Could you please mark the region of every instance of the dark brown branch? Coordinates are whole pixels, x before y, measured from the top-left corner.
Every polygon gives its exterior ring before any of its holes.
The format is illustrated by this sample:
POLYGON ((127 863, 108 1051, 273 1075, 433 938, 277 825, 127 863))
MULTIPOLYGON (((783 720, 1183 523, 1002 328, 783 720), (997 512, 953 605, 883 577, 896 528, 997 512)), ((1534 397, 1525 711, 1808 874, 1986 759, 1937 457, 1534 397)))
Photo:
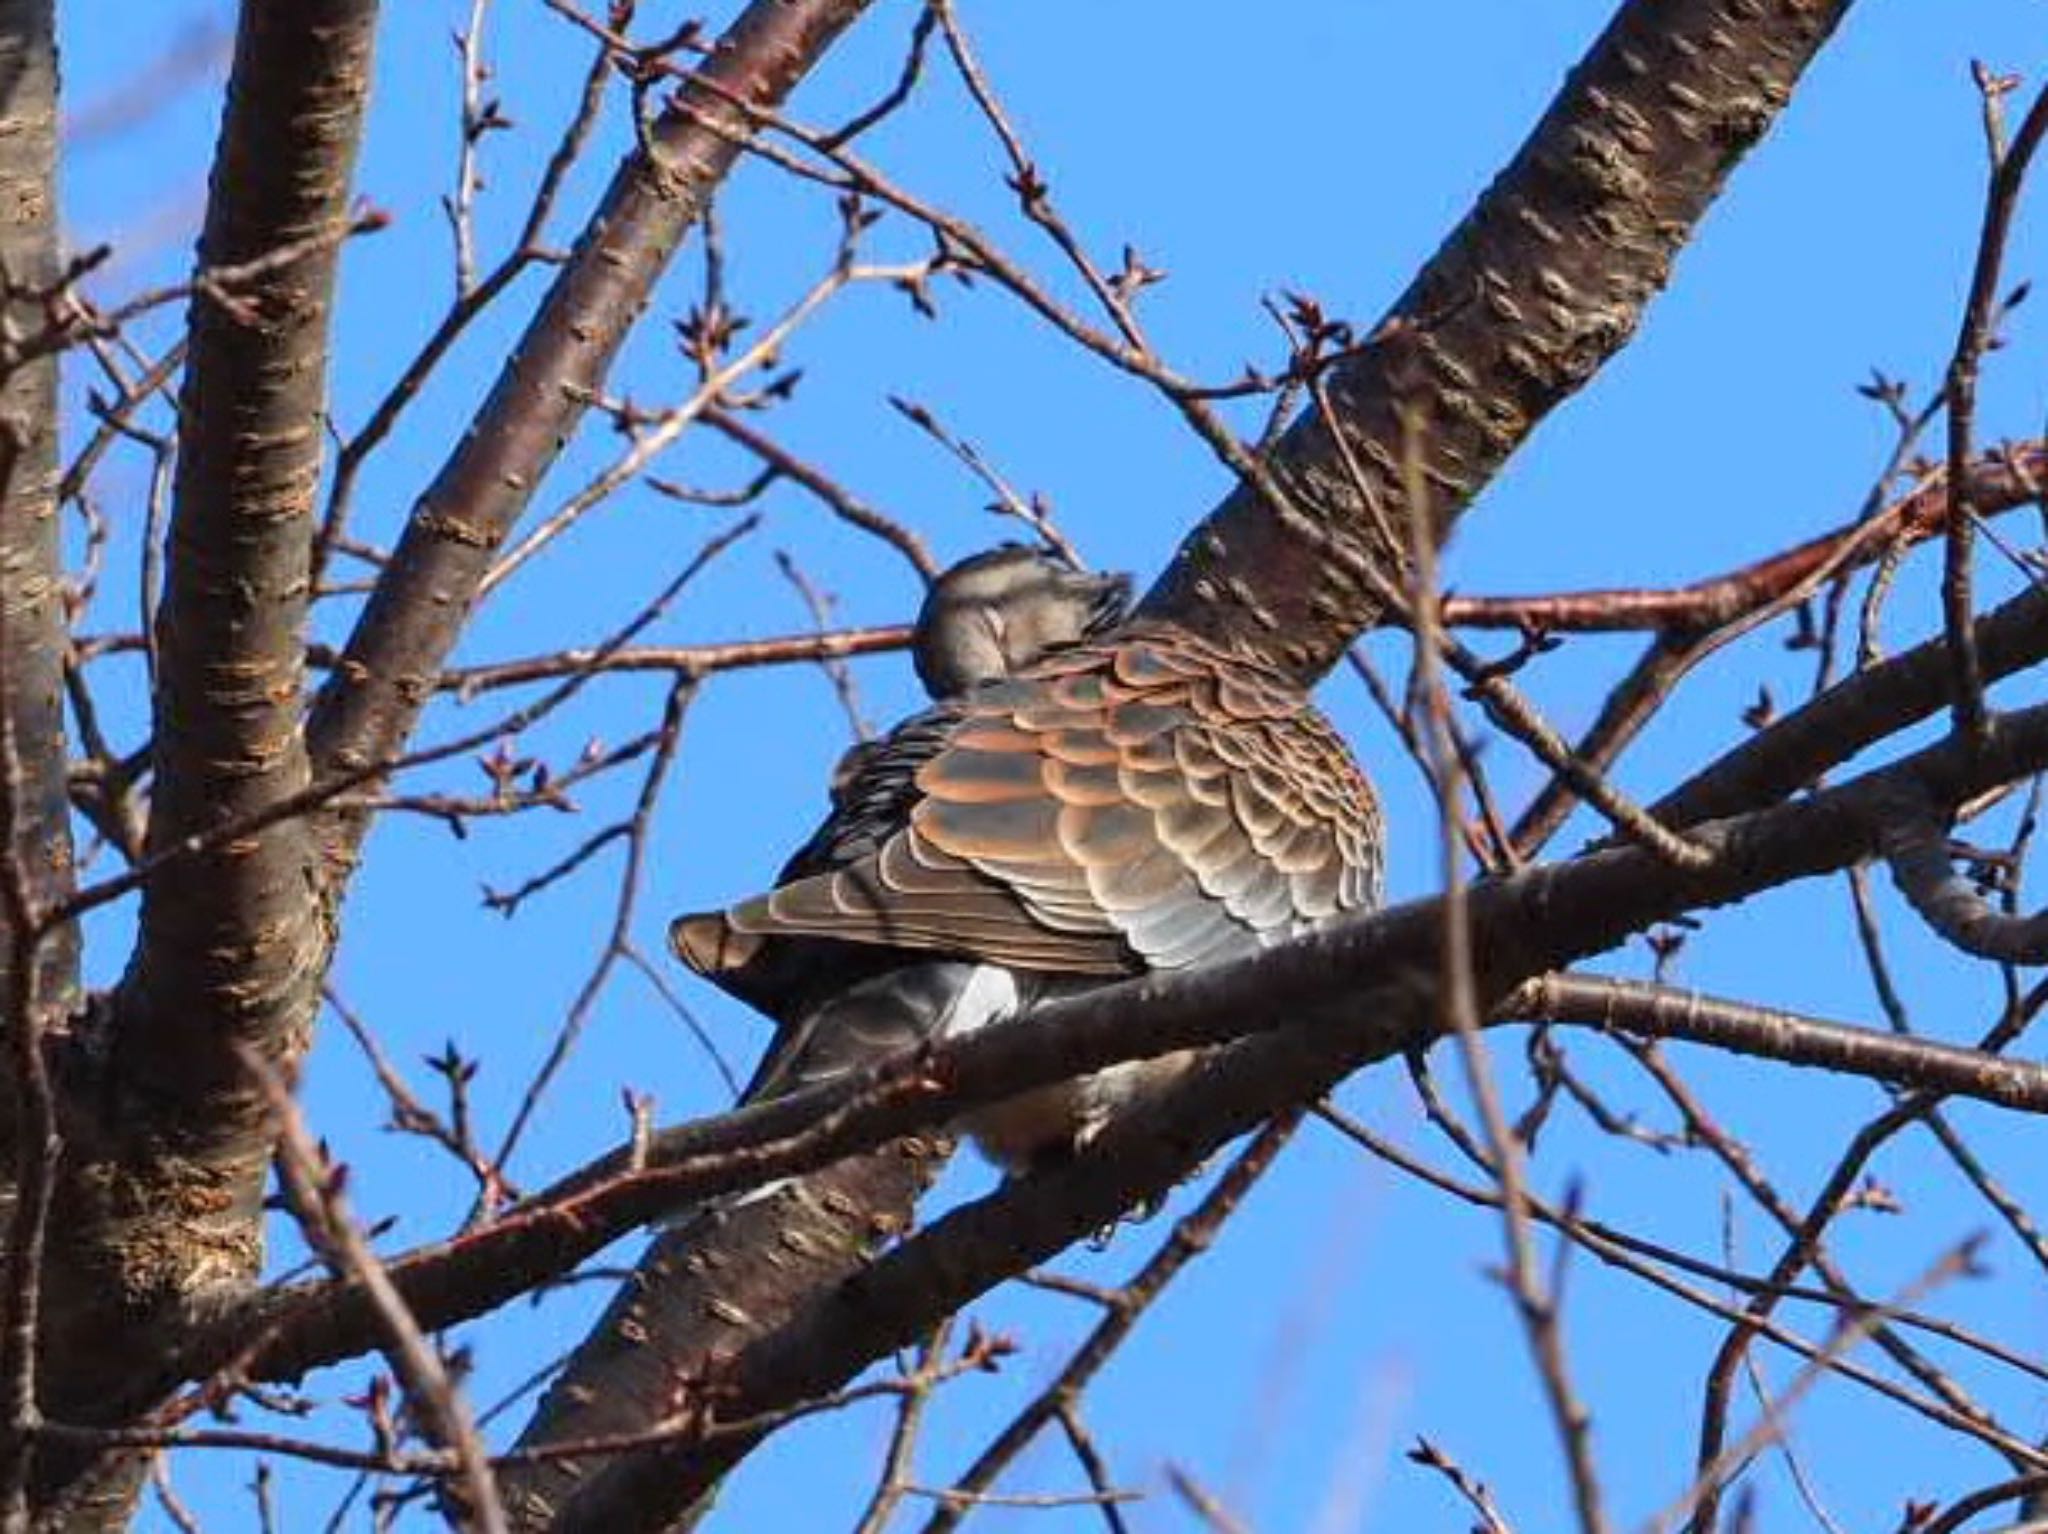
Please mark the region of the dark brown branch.
MULTIPOLYGON (((1510 1123, 1490 1057, 1482 1042, 1474 934, 1456 828, 1456 802, 1463 792, 1462 763, 1453 746, 1456 730, 1441 664, 1447 644, 1442 628, 1435 542, 1427 521, 1430 499, 1422 468, 1419 410, 1402 402, 1402 494, 1415 515, 1410 523, 1416 687, 1423 719, 1424 765, 1438 801, 1438 882, 1443 891, 1444 921, 1437 979, 1439 1017, 1454 1039, 1484 1136, 1485 1155, 1500 1189, 1504 1255, 1502 1279, 1518 1314, 1572 1486, 1574 1511, 1581 1534, 1607 1534, 1611 1528, 1594 1458, 1591 1415, 1572 1376, 1563 1330, 1560 1274, 1548 1283, 1539 1273, 1530 1220, 1527 1163, 1531 1147, 1510 1123)), ((1639 836, 1640 844, 1683 866, 1703 868, 1713 854, 1638 818, 1663 836, 1639 836), (1674 841, 1688 856, 1672 858, 1674 841)), ((1597 780, 1580 778, 1582 792, 1595 787, 1597 780)), ((1359 473, 1346 447, 1347 473, 1359 473)))
POLYGON ((1877 1078, 1894 1084, 2008 1102, 2026 1067, 1973 1049, 1815 1018, 1779 1009, 1652 984, 1572 974, 1548 974, 1523 983, 1496 1006, 1494 1019, 1594 1024, 1649 1038, 1675 1039, 1728 1049, 1746 1055, 1877 1078))
POLYGON ((1418 402, 1427 424, 1422 449, 1440 536, 1540 421, 1630 339, 1643 309, 1740 156, 1767 130, 1848 5, 1846 0, 1763 8, 1738 0, 1630 0, 1579 65, 1517 156, 1399 300, 1370 343, 1331 370, 1326 386, 1373 494, 1360 494, 1319 411, 1306 412, 1277 444, 1270 461, 1292 511, 1241 485, 1189 537, 1142 610, 1247 641, 1306 681, 1322 675, 1381 610, 1378 588, 1403 586, 1376 529, 1402 507, 1396 401, 1418 402))
MULTIPOLYGON (((1874 515, 1864 516, 1740 568, 1669 589, 1614 588, 1537 595, 1476 597, 1446 595, 1443 606, 1447 626, 1553 633, 1651 630, 1689 636, 1720 628, 1811 589, 1818 578, 1840 575, 1878 561, 1886 552, 1941 535, 1949 521, 1949 476, 1945 469, 1933 473, 1874 515)), ((2048 446, 2033 440, 1985 453, 1972 462, 1959 498, 1981 516, 2035 504, 2048 469, 2048 446)))
MULTIPOLYGON (((7 673, 0 699, 14 753, 16 780, 8 785, 11 834, 0 857, 20 873, 39 909, 57 905, 75 882, 68 808, 64 715, 65 613, 56 482, 58 469, 57 368, 52 356, 14 366, 0 377, 0 651, 7 673)), ((58 109, 53 0, 5 0, 0 5, 0 160, 0 268, 9 286, 0 296, 0 327, 10 345, 42 323, 42 307, 34 295, 57 281, 55 154, 58 109)), ((60 1019, 76 1009, 78 950, 73 932, 53 934, 36 948, 35 991, 60 1019)), ((14 924, 0 915, 0 998, 20 994, 14 924)), ((0 1126, 12 1125, 12 1093, 0 1093, 0 1126)), ((12 1076, 12 1064, 0 1064, 0 1083, 12 1076)), ((9 1015, 10 1029, 24 1023, 9 1015)))
MULTIPOLYGON (((1958 1534, 1979 1515, 2008 1501, 2017 1502, 2048 1490, 2048 1473, 2034 1471, 1983 1487, 1955 1501, 1938 1514, 1915 1526, 1913 1534, 1958 1534)), ((2023 1527, 2007 1525, 2012 1534, 2024 1534, 2023 1527)))
MULTIPOLYGON (((1936 637, 1881 665, 1862 670, 1731 750, 1651 805, 1650 813, 1666 824, 1678 826, 1757 808, 1793 794, 1858 753, 1948 706, 1952 676, 1946 640, 1936 637)), ((1986 680, 2008 676, 2048 659, 2048 592, 2031 587, 1974 623, 1979 665, 1986 680)))
MULTIPOLYGON (((723 1397, 724 1358, 763 1329, 781 1325, 813 1294, 829 1291, 864 1268, 877 1244, 905 1229, 911 1206, 933 1179, 950 1147, 942 1138, 911 1138, 877 1154, 845 1158, 760 1200, 660 1233, 520 1435, 520 1449, 536 1448, 674 1421, 709 1423, 709 1403, 723 1397), (707 1221, 715 1224, 719 1261, 703 1263, 707 1221), (728 1296, 745 1295, 748 1309, 739 1309, 728 1296)), ((567 1513, 600 1458, 538 1457, 500 1470, 500 1481, 517 1529, 607 1529, 609 1512, 598 1510, 593 1521, 567 1513)), ((655 1499, 672 1516, 686 1505, 655 1499)))
POLYGON ((499 1169, 508 1166, 525 1130, 533 1120, 545 1092, 568 1057, 628 945, 641 890, 654 812, 680 749, 685 715, 694 696, 694 683, 679 679, 671 684, 651 759, 630 817, 616 828, 627 848, 611 925, 602 953, 570 1007, 548 1053, 524 1092, 492 1160, 499 1169))
POLYGON ((11 1130, 4 1271, 0 1271, 0 1526, 11 1531, 27 1528, 35 1447, 32 1432, 41 1420, 42 1321, 46 1296, 45 1269, 62 1138, 49 1054, 53 1017, 39 986, 43 964, 38 948, 45 935, 31 862, 18 855, 20 790, 29 779, 16 741, 4 670, 0 670, 0 938, 4 938, 6 991, 0 995, 8 1021, 4 1070, 9 1090, 8 1123, 11 1130))
MULTIPOLYGON (((244 7, 198 261, 202 272, 239 271, 232 298, 205 281, 194 289, 164 596, 159 612, 155 777, 148 846, 159 850, 263 811, 303 790, 310 779, 299 728, 312 507, 321 470, 330 303, 369 77, 376 0, 316 0, 305 5, 244 7)), ((327 951, 304 822, 282 818, 254 837, 163 865, 143 890, 140 943, 116 1004, 113 1052, 95 1143, 73 1159, 77 1180, 64 1243, 53 1253, 52 1408, 90 1422, 149 1350, 143 1331, 255 1273, 262 1254, 261 1199, 274 1136, 270 1117, 237 1052, 247 1049, 290 1076, 307 1041, 327 951)))
MULTIPOLYGON (((45 1046, 68 1023, 80 1000, 76 933, 35 931, 41 913, 69 895, 75 883, 64 722, 66 619, 58 504, 58 373, 53 355, 14 360, 0 378, 0 680, 0 1016, 7 1033, 0 1055, 0 1139, 9 1149, 0 1173, 0 1206, 5 1212, 4 1334, 0 1334, 0 1517, 17 1527, 28 1511, 33 1448, 24 1432, 39 1419, 51 1361, 43 1350, 41 1328, 52 1298, 45 1269, 61 1135, 45 1046)), ((0 341, 11 354, 45 319, 38 296, 59 281, 55 160, 59 108, 53 0, 0 0, 0 281, 0 341)))
POLYGON ((2038 94, 2011 146, 2003 142, 2003 96, 2009 86, 1978 64, 1975 71, 1982 94, 1992 170, 1969 295, 1946 380, 1949 479, 1955 491, 1946 530, 1942 595, 1952 674, 1952 710, 1956 729, 1974 733, 1982 728, 1984 713, 1983 682, 1973 639, 1972 557, 1977 529, 1965 469, 1974 451, 1976 385, 1982 356, 1993 343, 2003 263, 2009 230, 2031 159, 2048 129, 2048 90, 2038 94))
POLYGON ((1947 841, 1947 815, 1922 796, 1902 795, 1880 843, 1895 882, 1903 895, 1934 931, 1965 953, 2010 964, 2038 965, 2048 961, 2048 913, 2024 918, 1995 909, 1973 885, 1955 871, 1947 841))

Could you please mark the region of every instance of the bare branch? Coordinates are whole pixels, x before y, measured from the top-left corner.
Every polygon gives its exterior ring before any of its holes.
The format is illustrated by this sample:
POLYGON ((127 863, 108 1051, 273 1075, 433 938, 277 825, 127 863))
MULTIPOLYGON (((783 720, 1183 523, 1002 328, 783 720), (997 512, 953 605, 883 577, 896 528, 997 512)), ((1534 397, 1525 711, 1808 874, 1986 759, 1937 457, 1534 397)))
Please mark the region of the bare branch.
POLYGON ((452 1511, 459 1528, 502 1534, 506 1525, 480 1435, 442 1358, 414 1320, 349 1211, 342 1189, 344 1169, 330 1164, 301 1121, 287 1085, 261 1057, 252 1053, 247 1061, 280 1125, 280 1173, 287 1201, 309 1243, 336 1276, 357 1283, 371 1297, 386 1336, 385 1352, 429 1441, 451 1452, 458 1466, 458 1496, 452 1511))
POLYGON ((1580 63, 1518 154, 1358 351, 1331 370, 1327 384, 1356 458, 1367 466, 1375 496, 1364 500, 1346 477, 1333 435, 1317 411, 1303 414, 1275 447, 1269 462, 1293 512, 1248 485, 1235 490, 1188 538, 1141 611, 1243 639, 1305 681, 1323 675, 1380 609, 1380 586, 1402 586, 1373 530, 1389 514, 1407 514, 1399 482, 1398 400, 1414 400, 1426 413, 1425 466, 1439 538, 1537 424, 1631 338, 1643 307, 1668 278, 1673 260, 1739 158, 1771 126, 1805 68, 1849 7, 1846 0, 1773 9, 1765 14, 1727 0, 1630 0, 1580 63))
POLYGON ((1882 838, 1882 849, 1900 891, 1938 934, 1968 954, 2014 964, 2048 963, 2048 913, 2024 919, 1996 910, 1972 884, 1954 871, 1946 838, 1946 817, 1923 795, 1902 793, 1882 838))
MULTIPOLYGON (((452 647, 498 550, 603 382, 606 371, 679 245, 732 165, 747 127, 727 97, 762 106, 778 105, 868 0, 754 0, 672 106, 661 114, 617 171, 604 201, 509 361, 474 424, 421 499, 349 642, 343 665, 323 689, 309 726, 313 759, 320 770, 366 766, 394 757, 414 727, 434 677, 452 647)), ((336 830, 329 861, 346 866, 363 829, 359 816, 336 830)))
POLYGON ((2005 144, 2000 125, 2002 98, 2009 86, 1979 65, 1975 72, 1983 96, 1992 171, 1970 291, 1945 386, 1948 415, 1948 479, 1955 492, 1946 531, 1942 597, 1952 667, 1953 713, 1956 729, 1974 734, 1984 726, 1983 685, 1973 639, 1972 556, 1976 527, 1965 469, 1973 456, 1976 387, 1982 355, 1993 342, 2004 253, 2011 222, 2032 156, 2048 130, 2048 89, 2038 94, 2011 146, 2005 144))

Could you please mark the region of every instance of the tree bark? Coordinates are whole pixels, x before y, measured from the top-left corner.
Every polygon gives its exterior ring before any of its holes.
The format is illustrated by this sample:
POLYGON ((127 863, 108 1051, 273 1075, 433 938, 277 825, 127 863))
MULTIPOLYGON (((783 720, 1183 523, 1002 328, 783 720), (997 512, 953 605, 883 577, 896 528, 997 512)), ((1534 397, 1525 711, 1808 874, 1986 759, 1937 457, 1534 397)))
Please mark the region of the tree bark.
POLYGON ((1277 443, 1268 464, 1287 502, 1280 507, 1243 482, 1197 526, 1141 606, 1142 614, 1176 620, 1210 637, 1238 639, 1308 684, 1321 677, 1382 613, 1368 572, 1402 591, 1408 538, 1403 486, 1403 412, 1411 415, 1437 541, 1548 413, 1586 383, 1629 339, 1733 167, 1785 108, 1804 70, 1849 8, 1849 0, 1636 0, 1622 7, 1511 162, 1395 304, 1364 347, 1328 373, 1326 395, 1345 442, 1320 410, 1307 409, 1277 443))
MULTIPOLYGON (((783 1325, 808 1297, 836 1285, 865 1266, 877 1246, 904 1231, 910 1210, 943 1162, 948 1146, 936 1138, 900 1140, 880 1153, 850 1158, 813 1175, 790 1181, 766 1197, 728 1210, 713 1210, 676 1229, 661 1232, 538 1407, 521 1443, 565 1442, 637 1431, 669 1418, 700 1412, 723 1395, 723 1376, 732 1356, 763 1329, 783 1325)), ((613 1528, 608 1497, 586 1503, 581 1488, 602 1460, 560 1458, 508 1465, 499 1471, 499 1488, 515 1529, 613 1528)))
MULTIPOLYGON (((56 356, 46 349, 26 359, 10 358, 0 379, 0 688, 0 727, 5 739, 5 809, 11 836, 0 855, 10 860, 36 907, 49 908, 72 892, 74 875, 67 792, 63 678, 68 639, 56 496, 58 441, 56 356)), ((0 315, 9 347, 46 327, 46 309, 40 298, 58 281, 55 162, 58 92, 53 0, 0 0, 0 266, 8 285, 0 315)), ((78 951, 75 931, 53 931, 35 950, 32 990, 45 1023, 62 1025, 78 1003, 78 951)), ((0 998, 18 995, 16 934, 0 908, 0 998)), ((11 1087, 0 1095, 12 1122, 11 1087)), ((12 1076, 12 1065, 0 1063, 0 1082, 12 1076)))
POLYGON ((58 119, 58 82, 53 0, 0 0, 0 300, 0 637, 0 879, 0 1012, 6 1017, 7 1047, 0 1050, 0 1125, 7 1149, 0 1170, 0 1204, 7 1216, 4 1340, 7 1406, 0 1447, 10 1502, 22 1492, 33 1449, 12 1431, 35 1410, 34 1329, 43 1297, 36 1265, 48 1233, 56 1125, 45 1065, 68 1032, 79 1005, 79 953, 75 930, 43 927, 43 915, 73 891, 75 879, 67 787, 68 760, 63 710, 68 617, 59 533, 57 355, 45 340, 61 274, 58 258, 55 159, 58 119))
MULTIPOLYGON (((198 256, 201 278, 192 300, 164 593, 156 620, 154 783, 147 842, 152 855, 266 810, 308 787, 310 776, 301 725, 313 515, 323 457, 331 309, 369 83, 377 0, 250 0, 243 6, 198 256)), ((169 858, 144 886, 138 945, 116 996, 98 1079, 71 1094, 59 1230, 44 1283, 51 1299, 43 1351, 46 1408, 68 1421, 118 1421, 176 1348, 189 1320, 256 1277, 263 1249, 262 1197, 276 1130, 243 1056, 249 1052, 290 1078, 308 1042, 330 944, 317 895, 311 837, 303 817, 288 817, 209 852, 169 858)), ((112 1523, 124 1519, 129 1477, 111 1473, 93 1502, 112 1523)), ((63 1486, 82 1466, 60 1458, 46 1464, 48 1485, 63 1486)))

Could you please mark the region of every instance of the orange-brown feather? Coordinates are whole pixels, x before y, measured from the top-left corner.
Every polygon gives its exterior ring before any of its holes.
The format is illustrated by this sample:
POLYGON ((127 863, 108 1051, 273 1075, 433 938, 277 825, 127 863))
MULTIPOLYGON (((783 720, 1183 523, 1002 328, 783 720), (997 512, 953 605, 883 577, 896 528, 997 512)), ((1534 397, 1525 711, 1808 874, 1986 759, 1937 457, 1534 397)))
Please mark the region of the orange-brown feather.
POLYGON ((851 802, 902 803, 907 810, 875 849, 836 871, 799 879, 727 911, 712 929, 697 917, 679 924, 679 952, 707 973, 760 937, 798 935, 955 954, 1022 969, 1098 976, 1200 964, 1271 943, 1379 897, 1380 828, 1374 795, 1335 732, 1282 676, 1177 630, 1153 627, 1113 643, 1084 644, 957 701, 940 724, 923 723, 911 765, 886 742, 862 762, 845 794, 851 802))

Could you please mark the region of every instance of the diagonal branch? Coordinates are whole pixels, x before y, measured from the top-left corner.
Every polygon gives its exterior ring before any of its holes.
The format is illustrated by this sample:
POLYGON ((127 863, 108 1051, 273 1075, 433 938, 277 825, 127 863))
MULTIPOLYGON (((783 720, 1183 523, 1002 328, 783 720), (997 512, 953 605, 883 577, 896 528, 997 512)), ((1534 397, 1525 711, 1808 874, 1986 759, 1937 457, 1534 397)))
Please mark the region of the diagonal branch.
MULTIPOLYGON (((766 110, 777 106, 870 0, 752 0, 671 105, 645 128, 460 444, 421 497, 314 711, 310 728, 315 769, 357 770, 395 757, 411 734, 500 548, 603 383, 610 365, 691 226, 701 218, 750 130, 738 102, 766 110)), ((359 812, 333 827, 326 852, 338 875, 352 862, 366 822, 359 812)))
MULTIPOLYGON (((1950 701, 1952 672, 1948 641, 1944 634, 1874 667, 1857 672, 1710 762, 1652 805, 1649 812, 1667 824, 1678 826, 1739 813, 1779 800, 1820 779, 1829 770, 1940 710, 1950 701)), ((2048 591, 2031 586, 1972 624, 1979 672, 1988 681, 2010 676, 2048 659, 2048 591)))
POLYGON ((1439 539, 1549 411, 1585 384, 1627 341, 1734 165, 1771 125, 1848 6, 1848 0, 1794 0, 1762 8, 1748 0, 1629 0, 1573 73, 1523 147, 1393 307, 1370 341, 1332 369, 1325 387, 1347 441, 1339 443, 1319 409, 1305 412, 1276 444, 1269 464, 1286 506, 1243 483, 1193 531, 1141 607, 1208 633, 1241 639, 1309 681, 1333 667, 1350 639, 1381 616, 1374 588, 1406 589, 1381 530, 1402 511, 1400 408, 1414 408, 1423 418, 1421 449, 1439 539))

